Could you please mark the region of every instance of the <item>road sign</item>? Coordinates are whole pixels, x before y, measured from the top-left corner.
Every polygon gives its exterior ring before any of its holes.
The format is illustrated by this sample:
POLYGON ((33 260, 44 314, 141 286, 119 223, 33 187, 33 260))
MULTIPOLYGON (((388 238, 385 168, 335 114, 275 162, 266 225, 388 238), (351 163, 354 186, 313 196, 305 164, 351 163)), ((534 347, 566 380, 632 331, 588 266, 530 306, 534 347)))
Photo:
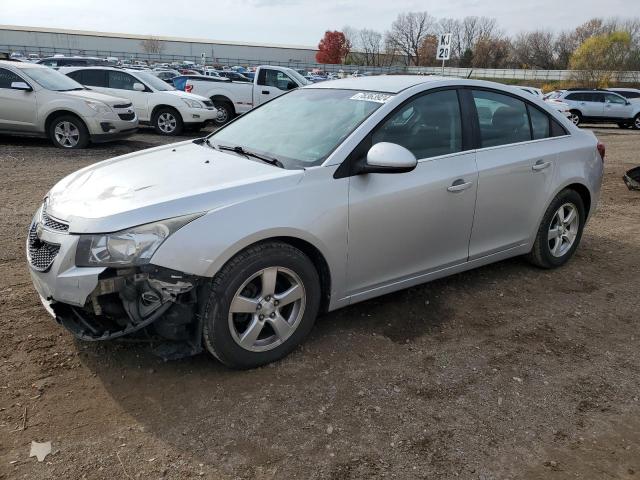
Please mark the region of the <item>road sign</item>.
POLYGON ((448 33, 439 35, 439 40, 436 55, 436 59, 442 61, 450 59, 451 47, 451 33, 448 33))

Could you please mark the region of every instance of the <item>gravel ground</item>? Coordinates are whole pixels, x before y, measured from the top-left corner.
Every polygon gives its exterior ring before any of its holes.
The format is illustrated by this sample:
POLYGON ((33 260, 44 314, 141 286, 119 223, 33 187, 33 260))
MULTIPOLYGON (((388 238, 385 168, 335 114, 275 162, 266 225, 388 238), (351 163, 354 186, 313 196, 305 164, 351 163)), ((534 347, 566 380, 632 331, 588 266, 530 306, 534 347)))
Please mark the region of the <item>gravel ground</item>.
POLYGON ((25 229, 44 194, 62 176, 95 161, 167 142, 149 131, 122 142, 64 153, 43 140, 0 137, 0 430, 0 479, 139 479, 173 478, 250 479, 462 478, 475 479, 631 479, 640 477, 640 335, 638 310, 640 250, 640 192, 629 192, 620 179, 625 170, 640 163, 640 133, 598 126, 596 133, 607 146, 606 176, 599 210, 588 226, 576 256, 566 267, 552 271, 538 270, 517 258, 369 301, 323 316, 305 345, 277 364, 247 372, 228 371, 208 355, 163 364, 143 344, 127 342, 92 344, 77 342, 46 315, 31 285, 24 256, 25 229), (30 441, 52 441, 53 451, 42 464, 29 457, 30 441))

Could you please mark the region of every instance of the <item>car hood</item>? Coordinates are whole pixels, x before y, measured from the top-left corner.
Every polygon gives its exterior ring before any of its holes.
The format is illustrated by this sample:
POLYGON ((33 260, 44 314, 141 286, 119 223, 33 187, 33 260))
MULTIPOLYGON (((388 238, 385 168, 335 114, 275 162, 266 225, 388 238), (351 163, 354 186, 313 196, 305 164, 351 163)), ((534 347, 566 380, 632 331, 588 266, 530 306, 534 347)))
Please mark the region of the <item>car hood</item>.
POLYGON ((205 101, 209 100, 209 99, 203 96, 190 93, 179 90, 173 90, 169 91, 163 92, 164 93, 170 94, 180 98, 192 99, 193 100, 205 101))
POLYGON ((102 102, 110 106, 121 104, 129 104, 132 102, 129 100, 121 97, 117 97, 110 95, 103 94, 92 90, 79 90, 75 91, 61 92, 60 93, 71 97, 78 98, 90 101, 97 101, 102 102))
POLYGON ((69 233, 95 233, 112 232, 155 221, 183 215, 209 211, 292 187, 300 181, 304 174, 304 170, 287 170, 231 153, 217 151, 207 146, 188 141, 141 151, 118 157, 89 166, 66 177, 53 187, 47 195, 47 214, 70 223, 69 233))

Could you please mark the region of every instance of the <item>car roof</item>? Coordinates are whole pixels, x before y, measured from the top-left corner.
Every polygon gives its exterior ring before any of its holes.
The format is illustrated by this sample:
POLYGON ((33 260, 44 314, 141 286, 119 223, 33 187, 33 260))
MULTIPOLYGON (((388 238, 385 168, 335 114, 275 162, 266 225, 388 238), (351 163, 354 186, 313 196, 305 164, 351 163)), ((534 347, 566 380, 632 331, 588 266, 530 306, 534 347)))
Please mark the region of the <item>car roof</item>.
POLYGON ((29 62, 22 62, 7 60, 0 60, 0 65, 5 66, 10 66, 21 69, 26 68, 48 68, 48 67, 41 65, 29 62))
POLYGON ((305 86, 304 88, 321 88, 336 89, 357 90, 374 91, 392 93, 398 93, 406 89, 417 85, 431 83, 446 80, 458 80, 449 78, 437 76, 403 75, 383 75, 381 76, 367 76, 354 78, 354 77, 323 82, 305 86))

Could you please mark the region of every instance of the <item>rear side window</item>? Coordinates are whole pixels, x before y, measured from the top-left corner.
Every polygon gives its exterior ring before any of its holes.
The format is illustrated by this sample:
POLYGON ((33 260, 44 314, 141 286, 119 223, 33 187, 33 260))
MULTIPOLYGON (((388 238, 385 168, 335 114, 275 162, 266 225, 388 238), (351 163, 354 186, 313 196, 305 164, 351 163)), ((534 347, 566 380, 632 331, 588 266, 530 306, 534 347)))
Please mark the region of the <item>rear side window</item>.
POLYGON ((481 148, 517 143, 531 140, 532 137, 526 103, 510 96, 494 92, 477 90, 473 90, 472 94, 478 115, 481 139, 481 148))
POLYGON ((6 89, 10 89, 13 82, 25 82, 22 78, 16 74, 8 70, 0 68, 0 88, 6 89))
POLYGON ((97 70, 90 69, 82 71, 82 84, 89 86, 102 87, 107 87, 107 71, 103 70, 97 70))
POLYGON ((423 95, 409 102, 403 106, 383 123, 375 132, 372 137, 372 144, 387 142, 399 144, 411 151, 417 159, 421 159, 454 153, 462 150, 462 136, 460 107, 456 90, 446 90, 423 95))
POLYGON ((618 93, 625 97, 629 99, 633 99, 640 98, 640 92, 634 92, 626 91, 624 92, 616 92, 618 93))
POLYGON ((550 136, 550 117, 545 113, 530 105, 527 105, 530 117, 533 136, 533 140, 547 138, 550 136))

